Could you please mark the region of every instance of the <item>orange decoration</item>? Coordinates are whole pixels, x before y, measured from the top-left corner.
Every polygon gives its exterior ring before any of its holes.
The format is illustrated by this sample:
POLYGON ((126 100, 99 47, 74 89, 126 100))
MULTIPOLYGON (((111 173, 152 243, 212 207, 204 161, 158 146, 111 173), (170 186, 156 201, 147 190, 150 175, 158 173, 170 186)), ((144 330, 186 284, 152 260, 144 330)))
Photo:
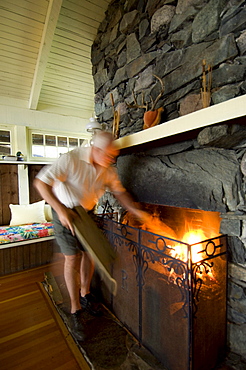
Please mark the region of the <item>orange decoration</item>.
POLYGON ((163 107, 161 107, 153 111, 148 111, 144 113, 144 122, 143 129, 146 129, 154 126, 159 124, 161 119, 161 114, 164 110, 163 107))
POLYGON ((156 76, 158 75, 152 75, 160 82, 161 86, 161 90, 159 94, 154 101, 150 95, 151 102, 152 102, 150 111, 148 107, 149 103, 144 101, 144 95, 142 92, 142 103, 140 104, 137 103, 137 99, 133 90, 133 96, 134 104, 128 104, 126 105, 130 108, 143 108, 146 110, 144 114, 144 119, 143 117, 144 122, 143 129, 146 129, 154 126, 160 123, 161 118, 161 114, 164 110, 163 106, 155 110, 155 108, 160 98, 163 96, 164 92, 164 86, 163 82, 160 77, 156 76))

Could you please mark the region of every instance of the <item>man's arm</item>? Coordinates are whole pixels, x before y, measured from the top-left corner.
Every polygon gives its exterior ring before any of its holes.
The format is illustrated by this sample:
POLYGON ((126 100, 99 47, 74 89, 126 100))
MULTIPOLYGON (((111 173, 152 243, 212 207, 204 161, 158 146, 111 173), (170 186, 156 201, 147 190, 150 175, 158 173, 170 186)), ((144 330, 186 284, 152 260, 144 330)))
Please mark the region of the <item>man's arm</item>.
POLYGON ((151 215, 148 213, 140 209, 139 207, 128 192, 126 191, 124 192, 118 193, 114 193, 114 195, 124 208, 126 209, 136 217, 140 222, 148 224, 150 221, 151 223, 151 215))
POLYGON ((73 218, 77 217, 77 214, 72 210, 68 208, 63 204, 60 202, 58 198, 54 194, 52 186, 49 185, 37 178, 35 178, 34 181, 34 185, 39 192, 42 197, 56 212, 63 226, 70 230, 74 236, 73 218))

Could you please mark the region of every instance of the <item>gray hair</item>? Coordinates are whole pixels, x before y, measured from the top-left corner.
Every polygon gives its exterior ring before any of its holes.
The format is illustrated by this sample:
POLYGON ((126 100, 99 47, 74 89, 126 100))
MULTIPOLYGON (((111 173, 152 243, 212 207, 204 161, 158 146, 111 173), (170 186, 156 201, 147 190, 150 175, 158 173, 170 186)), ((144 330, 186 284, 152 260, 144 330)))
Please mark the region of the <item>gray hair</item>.
POLYGON ((109 132, 103 131, 99 131, 101 132, 96 132, 92 139, 92 146, 95 147, 99 148, 103 150, 107 148, 109 145, 113 144, 114 139, 113 135, 109 132))

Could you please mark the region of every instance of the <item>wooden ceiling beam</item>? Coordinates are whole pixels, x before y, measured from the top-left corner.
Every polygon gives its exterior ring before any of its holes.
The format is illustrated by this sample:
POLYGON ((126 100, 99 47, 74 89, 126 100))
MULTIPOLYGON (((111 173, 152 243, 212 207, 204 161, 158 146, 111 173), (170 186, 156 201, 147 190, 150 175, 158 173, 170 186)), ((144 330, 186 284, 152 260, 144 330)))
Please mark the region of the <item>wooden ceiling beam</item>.
POLYGON ((42 86, 43 80, 48 59, 56 27, 62 4, 62 0, 50 0, 45 21, 39 52, 32 85, 29 101, 29 109, 37 109, 38 102, 42 86))

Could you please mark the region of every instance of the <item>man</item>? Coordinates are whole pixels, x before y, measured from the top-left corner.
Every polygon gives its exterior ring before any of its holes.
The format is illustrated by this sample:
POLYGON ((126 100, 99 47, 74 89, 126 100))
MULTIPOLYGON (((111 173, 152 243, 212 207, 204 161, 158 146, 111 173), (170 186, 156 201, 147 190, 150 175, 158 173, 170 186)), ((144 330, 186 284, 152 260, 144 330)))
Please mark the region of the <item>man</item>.
POLYGON ((90 285, 94 270, 93 262, 88 254, 78 240, 75 235, 73 224, 73 219, 79 215, 72 209, 77 206, 81 206, 87 211, 92 210, 107 188, 112 191, 123 207, 144 222, 148 218, 147 214, 137 208, 130 196, 122 185, 119 179, 115 168, 111 166, 115 161, 118 151, 115 146, 113 140, 113 136, 107 132, 99 132, 94 136, 92 146, 90 147, 80 147, 63 155, 50 166, 44 167, 39 173, 34 181, 34 184, 41 195, 51 206, 53 210, 53 219, 56 239, 65 258, 64 269, 64 276, 70 298, 71 306, 71 324, 74 335, 78 340, 85 340, 84 327, 82 321, 82 311, 81 306, 95 316, 99 313, 94 303, 94 299, 90 292, 90 285), (80 286, 78 286, 77 277, 79 273, 80 277, 80 286))

